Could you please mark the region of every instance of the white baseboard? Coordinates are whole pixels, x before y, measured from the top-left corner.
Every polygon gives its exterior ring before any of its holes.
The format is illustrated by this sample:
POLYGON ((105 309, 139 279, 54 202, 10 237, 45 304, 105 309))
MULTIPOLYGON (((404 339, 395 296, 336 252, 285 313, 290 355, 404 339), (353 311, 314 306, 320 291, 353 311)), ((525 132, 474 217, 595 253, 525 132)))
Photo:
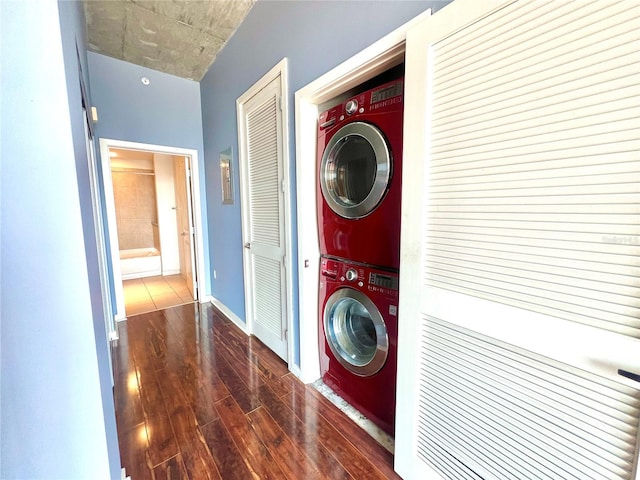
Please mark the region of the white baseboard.
MULTIPOLYGON (((226 306, 213 296, 209 295, 210 296, 204 296, 200 301, 204 303, 210 302, 216 307, 231 321, 246 334, 249 334, 245 323, 226 306)), ((291 361, 287 366, 290 372, 291 372, 303 382, 301 369, 291 361)), ((316 378, 305 383, 311 383, 317 380, 316 378)))
MULTIPOLYGON (((288 362, 288 367, 289 371, 295 375, 299 380, 303 381, 302 377, 302 373, 300 367, 299 367, 292 362, 290 362, 289 364, 288 362)), ((311 383, 313 382, 308 382, 311 383)))
POLYGON ((206 303, 213 303, 213 297, 210 295, 203 295, 199 297, 199 303, 203 304, 206 303))
POLYGON ((163 276, 176 275, 181 273, 179 268, 177 269, 164 269, 162 270, 162 274, 163 276))
POLYGON ((231 321, 246 334, 248 334, 246 323, 243 321, 233 312, 225 305, 213 296, 208 296, 209 301, 215 306, 231 321))
POLYGON ((121 480, 131 480, 131 477, 127 476, 126 473, 125 468, 122 468, 121 471, 121 480))

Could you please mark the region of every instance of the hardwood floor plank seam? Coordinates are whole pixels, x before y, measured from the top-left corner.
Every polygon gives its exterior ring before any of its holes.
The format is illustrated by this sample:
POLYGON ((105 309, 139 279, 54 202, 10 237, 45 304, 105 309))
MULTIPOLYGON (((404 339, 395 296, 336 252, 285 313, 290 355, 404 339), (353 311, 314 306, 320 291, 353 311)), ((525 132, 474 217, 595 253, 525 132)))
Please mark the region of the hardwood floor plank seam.
POLYGON ((119 340, 113 344, 114 400, 122 464, 134 480, 279 479, 358 480, 399 479, 393 470, 393 456, 315 389, 303 383, 288 370, 287 365, 256 338, 247 336, 212 305, 195 303, 135 316, 118 324, 119 340))

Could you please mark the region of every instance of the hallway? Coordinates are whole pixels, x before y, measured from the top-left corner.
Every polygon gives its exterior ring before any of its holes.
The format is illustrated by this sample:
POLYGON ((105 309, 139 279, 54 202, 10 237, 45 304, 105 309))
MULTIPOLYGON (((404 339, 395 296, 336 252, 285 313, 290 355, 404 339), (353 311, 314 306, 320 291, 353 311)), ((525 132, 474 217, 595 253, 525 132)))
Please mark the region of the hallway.
POLYGON ((122 465, 133 480, 156 479, 305 479, 388 479, 399 478, 393 471, 393 457, 314 388, 302 384, 273 353, 254 337, 248 337, 211 305, 194 303, 136 316, 118 324, 120 339, 113 344, 115 404, 122 465))
POLYGON ((170 275, 166 276, 156 276, 127 280, 123 280, 123 287, 125 299, 125 310, 127 316, 135 315, 192 302, 194 301, 189 291, 184 278, 180 275, 170 275))

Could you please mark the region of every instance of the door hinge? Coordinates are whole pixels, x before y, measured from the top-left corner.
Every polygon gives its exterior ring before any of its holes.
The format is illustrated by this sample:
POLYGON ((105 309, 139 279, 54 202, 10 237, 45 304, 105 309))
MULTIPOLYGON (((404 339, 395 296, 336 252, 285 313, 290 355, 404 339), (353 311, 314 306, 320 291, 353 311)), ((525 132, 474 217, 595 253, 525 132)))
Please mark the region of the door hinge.
POLYGON ((284 337, 285 341, 288 341, 288 329, 285 329, 284 332, 284 337))
POLYGON ((283 104, 282 97, 279 97, 279 107, 280 111, 283 111, 283 104))
POLYGON ((285 191, 285 182, 284 178, 281 182, 281 189, 284 194, 285 191))

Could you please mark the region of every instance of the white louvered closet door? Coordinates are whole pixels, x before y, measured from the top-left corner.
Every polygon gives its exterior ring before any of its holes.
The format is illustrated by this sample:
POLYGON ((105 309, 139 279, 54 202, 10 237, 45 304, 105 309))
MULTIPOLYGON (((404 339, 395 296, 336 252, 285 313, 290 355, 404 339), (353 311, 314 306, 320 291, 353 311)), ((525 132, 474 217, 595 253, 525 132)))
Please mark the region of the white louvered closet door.
POLYGON ((239 105, 239 133, 242 137, 240 160, 241 164, 244 254, 245 276, 245 300, 247 319, 250 331, 283 359, 287 360, 286 326, 285 251, 282 140, 282 116, 280 108, 281 80, 279 76, 245 102, 239 105))
POLYGON ((640 2, 636 0, 512 1, 457 0, 412 30, 407 38, 405 116, 405 148, 401 280, 400 287, 398 413, 396 437, 396 468, 405 479, 639 480, 640 358, 640 2))

